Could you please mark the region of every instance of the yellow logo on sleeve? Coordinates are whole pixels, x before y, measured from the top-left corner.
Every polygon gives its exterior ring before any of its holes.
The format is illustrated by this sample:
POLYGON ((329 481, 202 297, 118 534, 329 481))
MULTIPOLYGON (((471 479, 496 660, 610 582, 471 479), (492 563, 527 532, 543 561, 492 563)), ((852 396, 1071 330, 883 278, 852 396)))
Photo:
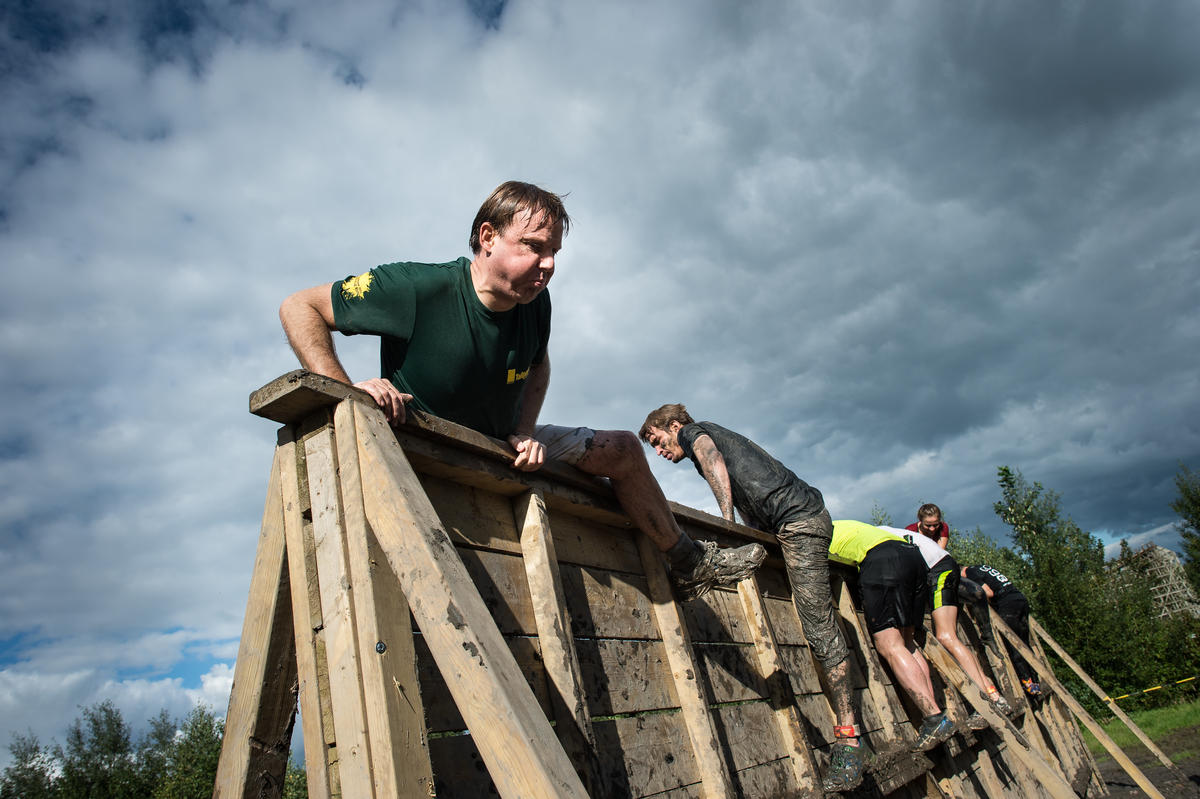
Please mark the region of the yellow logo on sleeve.
POLYGON ((366 272, 358 276, 346 280, 342 282, 341 294, 345 300, 360 299, 364 297, 370 289, 373 280, 373 276, 370 272, 366 272))
POLYGON ((511 385, 515 383, 526 379, 529 373, 530 369, 526 369, 520 372, 514 369, 509 369, 507 373, 507 383, 511 385))

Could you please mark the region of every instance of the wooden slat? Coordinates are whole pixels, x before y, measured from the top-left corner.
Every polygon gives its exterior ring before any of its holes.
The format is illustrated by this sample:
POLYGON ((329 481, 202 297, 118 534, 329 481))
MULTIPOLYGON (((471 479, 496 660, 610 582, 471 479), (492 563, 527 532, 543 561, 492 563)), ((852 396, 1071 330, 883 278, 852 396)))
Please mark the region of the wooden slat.
POLYGON ((366 718, 358 645, 344 535, 335 446, 332 427, 327 426, 305 439, 306 468, 308 476, 314 544, 321 599, 321 612, 329 677, 330 700, 338 751, 338 776, 344 795, 358 797, 374 797, 370 749, 367 738, 366 718))
MULTIPOLYGON (((681 712, 671 712, 597 720, 594 724, 605 782, 618 795, 633 797, 668 795, 711 796, 702 783, 700 770, 693 751, 685 744, 689 735, 681 712)), ((723 796, 734 796, 732 792, 723 796)))
POLYGON ((576 637, 600 638, 657 639, 659 635, 647 584, 644 576, 561 564, 561 575, 571 617, 572 632, 576 637))
POLYGON ((539 493, 533 491, 515 502, 513 513, 520 535, 525 567, 543 660, 547 675, 556 723, 555 731, 592 797, 609 794, 603 788, 596 753, 596 742, 584 689, 579 660, 570 631, 570 625, 554 543, 545 506, 539 493))
POLYGON ((576 639, 575 645, 580 660, 581 672, 590 712, 595 716, 640 713, 680 707, 665 647, 661 640, 590 639, 576 639))
POLYGON ((667 574, 660 554, 648 537, 640 535, 638 542, 655 616, 668 656, 683 717, 706 795, 712 799, 730 796, 734 789, 724 751, 719 744, 714 724, 698 674, 696 659, 691 647, 689 634, 678 606, 673 598, 667 574))
POLYGON ((223 799, 279 796, 288 760, 297 702, 292 690, 296 675, 295 645, 285 550, 279 449, 272 464, 243 629, 240 641, 213 798, 223 799))
MULTIPOLYGON (((1058 752, 1064 768, 1067 772, 1071 783, 1077 794, 1085 795, 1092 780, 1099 780, 1099 771, 1091 754, 1083 740, 1079 726, 1062 701, 1055 693, 1051 692, 1043 702, 1043 717, 1048 719, 1055 748, 1058 752)), ((1048 662, 1042 643, 1038 636, 1034 635, 1031 640, 1034 650, 1041 662, 1048 662)))
POLYGON ((811 746, 805 735, 791 689, 790 679, 780 654, 773 626, 762 597, 759 592, 757 580, 753 577, 738 584, 738 591, 753 640, 759 674, 771 706, 774 724, 798 790, 805 792, 816 792, 820 784, 819 774, 811 754, 811 746))
POLYGON ((507 797, 549 796, 586 797, 586 793, 485 606, 382 414, 355 403, 354 411, 366 516, 410 603, 411 610, 467 724, 499 793, 507 797))
POLYGON ((319 591, 311 529, 307 527, 302 511, 309 498, 300 496, 299 459, 304 449, 291 439, 284 441, 281 432, 280 455, 286 543, 296 647, 299 703, 304 740, 308 790, 310 797, 325 799, 339 792, 336 771, 329 762, 336 757, 336 750, 331 747, 333 733, 327 681, 325 681, 324 644, 319 631, 324 628, 320 615, 319 591))
POLYGON ((424 708, 419 686, 410 616, 407 602, 366 521, 351 404, 342 402, 335 411, 335 430, 338 453, 338 474, 343 503, 351 594, 354 598, 369 743, 376 796, 404 799, 423 799, 431 794, 433 779, 425 731, 424 708))

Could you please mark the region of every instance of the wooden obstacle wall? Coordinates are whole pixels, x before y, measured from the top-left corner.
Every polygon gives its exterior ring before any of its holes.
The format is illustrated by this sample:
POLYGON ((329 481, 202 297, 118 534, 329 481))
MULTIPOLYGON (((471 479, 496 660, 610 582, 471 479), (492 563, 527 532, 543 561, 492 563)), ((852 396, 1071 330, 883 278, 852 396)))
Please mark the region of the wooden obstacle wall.
MULTIPOLYGON (((514 471, 507 446, 442 420, 420 416, 393 430, 364 394, 316 375, 294 371, 251 395, 251 411, 285 424, 279 433, 214 797, 278 796, 297 704, 303 729, 310 796, 385 797, 574 796, 613 797, 819 797, 835 720, 821 688, 822 675, 804 640, 774 537, 674 504, 675 517, 690 536, 730 545, 760 540, 772 554, 756 578, 683 604, 673 600, 661 555, 631 526, 604 482, 557 463, 532 473, 514 471)), ((1005 654, 986 648, 986 665, 1019 714, 1013 722, 996 715, 931 635, 927 647, 942 702, 958 722, 975 706, 993 721, 993 730, 960 734, 927 755, 909 753, 919 716, 875 655, 847 581, 838 576, 833 585, 851 650, 856 707, 878 759, 860 796, 1002 798, 1101 795, 1103 786, 1072 719, 1054 698, 1035 713, 1025 701, 1005 654)), ((985 652, 964 613, 962 635, 985 652)))

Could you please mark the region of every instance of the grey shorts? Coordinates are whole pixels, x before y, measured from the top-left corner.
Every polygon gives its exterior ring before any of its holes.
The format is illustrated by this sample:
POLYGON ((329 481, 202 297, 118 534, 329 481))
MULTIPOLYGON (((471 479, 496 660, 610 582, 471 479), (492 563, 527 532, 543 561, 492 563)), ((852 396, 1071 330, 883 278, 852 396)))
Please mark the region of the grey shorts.
POLYGON ((533 437, 546 447, 546 459, 560 461, 573 465, 577 464, 590 447, 596 432, 588 427, 570 427, 548 424, 537 426, 533 437))
POLYGON ((832 600, 828 559, 829 546, 832 538, 832 522, 829 512, 825 510, 815 516, 786 524, 776 533, 782 549, 795 607, 810 647, 827 673, 849 656, 848 647, 836 620, 836 611, 832 600))

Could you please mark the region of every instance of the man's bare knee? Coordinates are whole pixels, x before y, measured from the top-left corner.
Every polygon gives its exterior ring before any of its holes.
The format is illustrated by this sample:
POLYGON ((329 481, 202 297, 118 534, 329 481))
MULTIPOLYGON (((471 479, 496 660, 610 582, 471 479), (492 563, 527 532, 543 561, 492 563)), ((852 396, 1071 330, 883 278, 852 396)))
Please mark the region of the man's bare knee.
POLYGON ((585 454, 576 465, 583 470, 604 477, 620 479, 640 471, 648 471, 644 450, 637 436, 629 431, 597 431, 590 443, 585 454))

